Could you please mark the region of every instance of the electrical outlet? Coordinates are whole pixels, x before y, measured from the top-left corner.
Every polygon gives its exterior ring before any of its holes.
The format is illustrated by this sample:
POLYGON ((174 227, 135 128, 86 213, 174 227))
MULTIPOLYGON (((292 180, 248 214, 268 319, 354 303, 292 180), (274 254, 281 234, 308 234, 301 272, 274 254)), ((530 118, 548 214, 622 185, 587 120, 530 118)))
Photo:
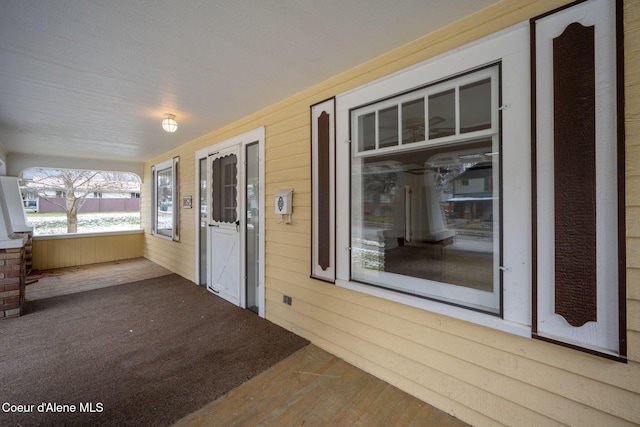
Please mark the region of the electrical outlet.
POLYGON ((283 295, 283 303, 290 305, 292 304, 292 297, 285 295, 283 295))

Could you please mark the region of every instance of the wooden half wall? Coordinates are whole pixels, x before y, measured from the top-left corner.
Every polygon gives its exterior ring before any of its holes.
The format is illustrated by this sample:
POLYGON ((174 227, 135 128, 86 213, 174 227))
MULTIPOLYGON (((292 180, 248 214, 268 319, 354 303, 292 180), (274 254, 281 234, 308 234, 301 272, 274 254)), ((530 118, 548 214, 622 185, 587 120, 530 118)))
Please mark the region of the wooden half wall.
POLYGON ((49 236, 36 236, 33 240, 33 270, 43 270, 107 262, 142 257, 144 234, 142 230, 111 233, 99 233, 49 236))

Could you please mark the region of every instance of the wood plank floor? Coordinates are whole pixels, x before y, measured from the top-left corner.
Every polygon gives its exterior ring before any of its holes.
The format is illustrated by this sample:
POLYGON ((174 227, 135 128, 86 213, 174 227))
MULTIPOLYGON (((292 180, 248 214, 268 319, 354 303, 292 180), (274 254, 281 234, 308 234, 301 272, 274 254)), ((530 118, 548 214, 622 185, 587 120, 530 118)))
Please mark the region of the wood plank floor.
POLYGON ((42 271, 35 271, 28 275, 26 281, 25 298, 29 301, 63 295, 127 283, 170 274, 170 271, 144 258, 123 260, 104 263, 64 268, 42 271))
POLYGON ((388 384, 311 344, 264 372, 199 410, 181 420, 172 427, 224 426, 426 426, 442 426, 455 427, 468 425, 388 384))
MULTIPOLYGON (((313 345, 309 345, 266 371, 176 423, 174 427, 225 426, 338 426, 436 426, 458 427, 466 424, 313 345)), ((37 272, 27 278, 26 296, 28 301, 122 284, 172 273, 145 258, 135 259, 37 272)))

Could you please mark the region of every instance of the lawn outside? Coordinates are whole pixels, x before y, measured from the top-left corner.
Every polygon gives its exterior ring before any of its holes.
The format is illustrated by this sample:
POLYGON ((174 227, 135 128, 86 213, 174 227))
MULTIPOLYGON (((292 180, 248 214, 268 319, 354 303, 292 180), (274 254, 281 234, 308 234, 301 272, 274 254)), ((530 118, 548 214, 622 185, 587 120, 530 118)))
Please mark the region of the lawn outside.
MULTIPOLYGON (((100 213, 82 213, 78 214, 78 232, 97 232, 114 231, 135 230, 140 229, 140 212, 102 212, 100 213)), ((28 222, 34 226, 34 235, 44 235, 67 234, 67 221, 65 213, 27 213, 28 222)))

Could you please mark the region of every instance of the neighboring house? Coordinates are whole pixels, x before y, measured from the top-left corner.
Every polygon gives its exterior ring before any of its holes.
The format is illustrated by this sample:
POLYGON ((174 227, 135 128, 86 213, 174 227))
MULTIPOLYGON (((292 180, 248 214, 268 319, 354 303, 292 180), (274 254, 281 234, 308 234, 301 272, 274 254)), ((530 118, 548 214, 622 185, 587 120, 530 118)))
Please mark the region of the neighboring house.
MULTIPOLYGON (((640 9, 634 0, 591 0, 574 4, 565 0, 505 0, 183 145, 145 162, 141 193, 143 234, 140 254, 222 297, 306 338, 313 343, 418 398, 476 426, 607 426, 640 424, 640 196, 640 9), (451 220, 475 221, 483 227, 479 235, 455 233, 441 204, 453 203, 451 220), (475 164, 439 189, 437 172, 470 162, 475 164), (369 187, 363 184, 374 173, 395 174, 369 187)), ((97 247, 117 253, 130 246, 119 242, 97 247)))
POLYGON ((493 221, 493 202, 494 198, 493 183, 493 176, 491 164, 479 164, 465 171, 456 177, 453 181, 453 196, 446 201, 449 202, 450 217, 453 219, 478 219, 484 221, 493 221))
MULTIPOLYGON (((86 194, 86 199, 79 212, 136 212, 140 210, 140 181, 118 181, 103 184, 99 190, 94 191, 90 188, 78 188, 76 194, 86 194)), ((21 191, 26 212, 38 212, 42 213, 55 212, 63 212, 65 192, 61 190, 64 186, 60 179, 48 177, 44 178, 35 176, 30 179, 22 179, 21 191)))
POLYGON ((35 213, 33 212, 38 212, 39 204, 39 196, 32 192, 23 192, 22 196, 23 198, 23 204, 26 212, 35 213))

